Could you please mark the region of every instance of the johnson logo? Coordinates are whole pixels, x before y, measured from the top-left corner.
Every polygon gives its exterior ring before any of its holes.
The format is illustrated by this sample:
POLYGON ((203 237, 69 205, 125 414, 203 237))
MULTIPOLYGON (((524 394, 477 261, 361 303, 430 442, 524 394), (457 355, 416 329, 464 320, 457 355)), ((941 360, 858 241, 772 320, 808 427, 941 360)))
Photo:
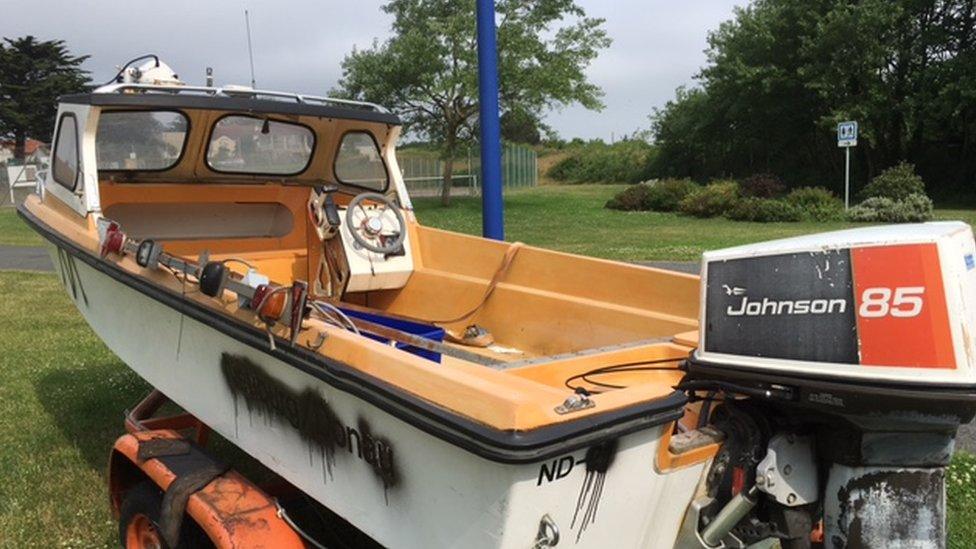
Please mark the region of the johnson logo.
MULTIPOLYGON (((817 299, 782 300, 773 300, 765 297, 760 300, 753 299, 743 296, 739 302, 728 306, 726 310, 727 316, 765 316, 788 315, 812 315, 841 314, 847 312, 847 300, 838 298, 832 299, 821 298, 817 299)), ((728 295, 739 295, 741 294, 726 291, 728 295)), ((743 293, 745 289, 735 288, 743 293)))

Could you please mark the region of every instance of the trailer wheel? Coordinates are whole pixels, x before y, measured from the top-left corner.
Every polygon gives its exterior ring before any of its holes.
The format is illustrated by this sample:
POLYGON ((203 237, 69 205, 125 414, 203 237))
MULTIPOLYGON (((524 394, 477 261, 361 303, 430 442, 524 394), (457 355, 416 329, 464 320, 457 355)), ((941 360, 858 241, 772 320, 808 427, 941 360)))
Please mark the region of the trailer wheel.
POLYGON ((120 546, 126 549, 181 549, 214 547, 213 543, 193 520, 186 517, 182 525, 179 542, 176 547, 170 548, 163 539, 159 526, 159 520, 164 493, 152 481, 144 481, 135 485, 126 493, 120 509, 119 528, 120 546))

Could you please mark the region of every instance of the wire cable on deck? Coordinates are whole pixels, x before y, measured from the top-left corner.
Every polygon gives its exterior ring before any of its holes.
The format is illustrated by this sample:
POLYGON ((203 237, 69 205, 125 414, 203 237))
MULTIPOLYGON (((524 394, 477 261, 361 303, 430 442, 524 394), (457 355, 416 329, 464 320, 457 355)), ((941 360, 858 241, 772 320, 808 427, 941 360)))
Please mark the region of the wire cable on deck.
POLYGON ((357 335, 361 335, 359 328, 356 325, 342 310, 330 303, 319 301, 311 301, 310 304, 324 319, 333 324, 351 331, 357 335), (337 321, 337 317, 342 322, 337 321), (335 318, 333 314, 337 316, 335 318))
MULTIPOLYGON (((639 361, 596 368, 567 378, 564 382, 565 386, 570 389, 575 391, 578 387, 571 384, 574 381, 580 379, 591 385, 608 389, 622 389, 628 386, 624 386, 592 380, 589 376, 594 376, 624 372, 657 371, 676 371, 682 369, 674 366, 649 366, 654 364, 658 364, 680 362, 684 358, 666 358, 663 359, 639 361)), ((590 391, 597 394, 603 391, 590 391)))

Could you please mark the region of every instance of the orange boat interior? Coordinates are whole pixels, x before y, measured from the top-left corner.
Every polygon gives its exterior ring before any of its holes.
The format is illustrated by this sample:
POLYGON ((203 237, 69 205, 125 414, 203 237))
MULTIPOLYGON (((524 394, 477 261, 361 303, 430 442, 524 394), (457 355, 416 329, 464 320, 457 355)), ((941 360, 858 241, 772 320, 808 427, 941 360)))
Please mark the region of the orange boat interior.
MULTIPOLYGON (((330 343, 319 351, 412 393, 501 429, 527 429, 668 396, 683 374, 677 367, 695 346, 699 300, 699 280, 696 276, 545 250, 426 227, 417 223, 408 205, 404 210, 412 260, 410 276, 401 288, 343 293, 340 301, 380 313, 436 325, 455 335, 474 324, 489 332, 495 343, 484 347, 466 345, 455 338, 443 345, 463 352, 442 354, 441 368, 415 356, 331 327, 330 343), (591 390, 599 405, 568 418, 553 411, 577 386, 591 390), (623 369, 607 373, 594 370, 617 366, 623 369), (465 360, 464 356, 480 356, 484 361, 465 360)), ((328 249, 310 217, 308 205, 314 187, 336 182, 309 177, 274 178, 207 173, 204 127, 218 115, 193 112, 191 130, 180 162, 168 171, 139 173, 138 178, 111 172, 98 174, 98 201, 103 217, 117 221, 131 238, 161 241, 167 253, 193 260, 206 251, 213 260, 236 258, 244 260, 277 285, 288 286, 294 281, 322 280, 322 258, 328 249)), ((370 132, 388 165, 394 164, 393 151, 398 132, 384 125, 309 118, 305 123, 320 133, 314 150, 335 146, 344 131, 370 132)), ((77 236, 90 250, 97 240, 91 216, 85 221, 50 193, 42 200, 29 200, 25 207, 60 232, 77 236)), ((196 293, 191 299, 258 325, 255 315, 239 310, 233 300, 215 300, 196 293)), ((124 268, 173 288, 174 278, 148 272, 128 257, 117 260, 124 268)), ((316 154, 310 165, 319 173, 333 173, 330 154, 316 154)), ((341 209, 360 191, 340 184, 334 198, 341 209)), ((314 339, 313 329, 298 339, 301 345, 314 339)), ((385 194, 396 197, 391 184, 385 194)))
MULTIPOLYGON (((551 361, 544 358, 576 354, 591 355, 594 349, 626 349, 630 355, 643 347, 658 359, 660 344, 697 327, 698 277, 560 253, 526 246, 517 250, 499 283, 485 303, 469 318, 445 323, 478 306, 511 244, 429 228, 411 221, 409 227, 414 255, 414 271, 404 288, 345 294, 344 301, 460 331, 471 323, 487 328, 497 343, 490 349, 472 349, 497 360, 513 363, 511 371, 541 382, 540 369, 515 365, 551 361)), ((133 184, 104 181, 99 187, 104 216, 119 222, 133 238, 151 238, 164 242, 167 251, 193 260, 204 250, 217 259, 233 257, 244 259, 279 285, 289 285, 294 280, 313 280, 323 247, 305 211, 311 188, 297 185, 207 185, 190 189, 186 184, 145 183, 133 184)), ((341 204, 351 197, 340 194, 336 200, 341 204)))

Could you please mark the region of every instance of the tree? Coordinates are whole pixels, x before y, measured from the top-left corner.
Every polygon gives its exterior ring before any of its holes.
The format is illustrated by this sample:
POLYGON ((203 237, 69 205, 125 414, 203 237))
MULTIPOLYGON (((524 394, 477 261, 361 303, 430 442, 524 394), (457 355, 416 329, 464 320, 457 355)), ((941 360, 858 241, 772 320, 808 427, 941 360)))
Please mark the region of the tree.
MULTIPOLYGON (((343 74, 336 92, 344 96, 386 104, 400 111, 408 130, 439 145, 445 164, 441 199, 444 206, 449 204, 454 159, 460 146, 474 136, 478 114, 478 96, 476 34, 474 3, 451 0, 392 0, 382 8, 393 16, 392 37, 382 43, 375 41, 369 49, 352 51, 342 62, 343 74)), ((602 90, 587 80, 584 69, 610 41, 602 27, 603 19, 589 18, 574 0, 499 0, 496 4, 501 109, 531 118, 536 128, 540 128, 540 115, 550 107, 579 103, 589 109, 601 109, 602 90)))
POLYGON ((744 176, 760 172, 774 172, 793 184, 823 185, 832 182, 839 192, 843 170, 834 139, 834 127, 841 120, 859 120, 861 135, 855 154, 854 178, 862 184, 887 167, 904 160, 914 163, 937 195, 972 193, 976 175, 976 3, 968 0, 755 0, 709 35, 708 63, 698 76, 698 88, 682 92, 662 110, 655 113, 655 137, 662 153, 656 157, 653 172, 661 175, 692 176, 702 179, 723 175, 744 176))
POLYGON ((537 116, 517 108, 504 112, 500 117, 500 130, 502 139, 511 142, 538 145, 542 139, 542 133, 551 131, 548 127, 541 123, 537 116))
POLYGON ((0 43, 0 135, 12 136, 15 143, 15 156, 23 159, 26 140, 29 136, 45 140, 52 135, 57 109, 57 99, 60 95, 85 91, 89 82, 88 73, 79 67, 89 56, 71 56, 62 40, 38 41, 32 35, 15 39, 3 38, 4 43, 0 43))

